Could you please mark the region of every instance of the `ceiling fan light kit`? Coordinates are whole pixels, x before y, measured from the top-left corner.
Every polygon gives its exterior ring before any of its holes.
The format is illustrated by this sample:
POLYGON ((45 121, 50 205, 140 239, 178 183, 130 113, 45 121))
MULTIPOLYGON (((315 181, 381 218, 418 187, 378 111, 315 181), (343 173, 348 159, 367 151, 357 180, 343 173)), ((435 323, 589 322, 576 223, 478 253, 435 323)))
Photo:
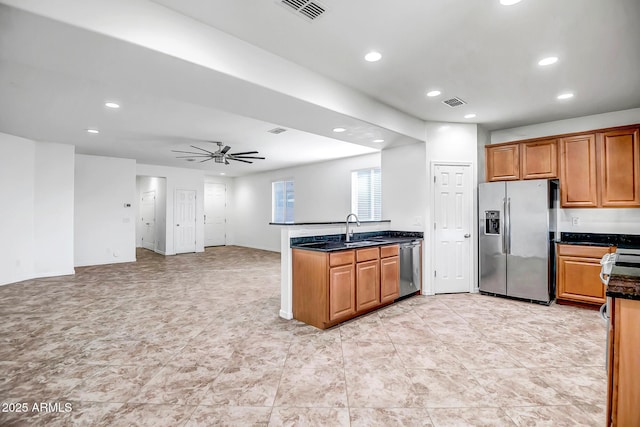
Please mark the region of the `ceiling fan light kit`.
POLYGON ((229 160, 237 161, 250 164, 254 162, 246 159, 257 159, 264 160, 266 157, 252 156, 255 154, 259 154, 258 151, 254 151, 234 153, 229 153, 231 147, 226 144, 223 148, 223 143, 219 141, 207 141, 218 145, 218 151, 211 151, 192 145, 190 147, 201 151, 195 152, 191 151, 171 150, 172 152, 184 154, 189 154, 185 156, 178 156, 175 158, 181 158, 191 162, 198 160, 202 163, 207 161, 214 160, 215 163, 219 163, 229 165, 229 160))

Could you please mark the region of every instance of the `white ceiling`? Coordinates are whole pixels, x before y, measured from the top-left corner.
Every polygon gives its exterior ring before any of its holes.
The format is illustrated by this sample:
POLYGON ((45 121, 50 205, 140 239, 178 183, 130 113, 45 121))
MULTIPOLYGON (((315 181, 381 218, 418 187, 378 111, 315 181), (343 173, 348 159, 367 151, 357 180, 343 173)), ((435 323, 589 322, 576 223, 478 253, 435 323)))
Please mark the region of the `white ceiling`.
POLYGON ((281 6, 277 0, 86 0, 81 4, 67 0, 0 0, 0 28, 0 131, 36 140, 74 144, 78 153, 134 158, 140 163, 199 168, 232 176, 377 151, 386 146, 417 141, 415 126, 423 121, 475 122, 491 130, 631 108, 640 107, 640 1, 636 0, 525 0, 511 7, 501 6, 497 0, 404 0, 400 2, 361 0, 319 0, 328 10, 318 19, 310 23, 281 6), (184 150, 192 144, 206 148, 206 140, 220 140, 232 147, 232 152, 257 150, 268 159, 251 164, 222 165, 189 163, 174 158, 173 150, 184 150), (186 55, 167 54, 162 44, 179 43, 185 32, 166 25, 166 18, 200 31, 202 44, 190 43, 213 58, 231 58, 229 67, 217 69, 186 55), (371 48, 382 52, 383 60, 369 64, 361 59, 371 48), (457 95, 469 104, 452 109, 440 101, 457 95), (152 33, 151 15, 165 18, 164 31, 152 33), (559 56, 558 63, 544 69, 536 61, 551 54, 559 56), (108 99, 122 103, 122 109, 112 112, 101 105, 108 99), (573 99, 561 102, 555 97, 564 90, 576 93, 573 99), (427 98, 424 93, 432 88, 443 91, 439 98, 427 98), (277 136, 266 132, 275 126, 290 129, 277 136), (118 27, 107 29, 109 16, 119 18, 118 27), (335 125, 349 128, 343 135, 330 132, 335 125), (208 25, 219 44, 206 39, 208 25), (84 130, 98 126, 100 135, 89 135, 84 130), (153 41, 146 44, 139 42, 141 33, 153 41), (280 78, 280 82, 268 83, 268 74, 280 78), (87 19, 92 11, 105 19, 87 19), (462 118, 470 111, 478 115, 473 119, 462 118), (234 36, 225 42, 220 31, 234 36), (384 143, 371 142, 379 137, 384 143))

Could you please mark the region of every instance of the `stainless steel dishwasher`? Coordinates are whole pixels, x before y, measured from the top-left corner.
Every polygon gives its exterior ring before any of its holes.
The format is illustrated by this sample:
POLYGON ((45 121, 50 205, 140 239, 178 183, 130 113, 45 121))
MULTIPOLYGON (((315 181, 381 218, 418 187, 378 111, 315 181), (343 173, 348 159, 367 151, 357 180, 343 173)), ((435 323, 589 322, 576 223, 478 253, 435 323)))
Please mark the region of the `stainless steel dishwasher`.
POLYGON ((421 244, 421 240, 411 240, 413 241, 404 242, 399 244, 400 283, 400 293, 399 298, 414 294, 420 290, 421 281, 421 277, 420 273, 421 269, 421 256, 420 252, 421 244))

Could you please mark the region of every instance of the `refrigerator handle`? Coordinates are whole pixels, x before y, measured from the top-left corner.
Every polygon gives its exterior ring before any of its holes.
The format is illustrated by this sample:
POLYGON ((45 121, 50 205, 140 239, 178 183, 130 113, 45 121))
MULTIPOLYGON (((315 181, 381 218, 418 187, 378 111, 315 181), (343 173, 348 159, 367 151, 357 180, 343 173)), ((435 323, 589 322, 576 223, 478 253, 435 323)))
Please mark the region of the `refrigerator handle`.
POLYGON ((506 248, 506 252, 507 254, 511 254, 511 228, 510 207, 510 198, 511 197, 507 198, 506 215, 506 225, 507 229, 505 239, 507 243, 506 248))
POLYGON ((502 253, 505 254, 507 253, 507 241, 506 239, 508 227, 507 223, 508 219, 507 212, 507 203, 506 198, 503 198, 503 210, 504 216, 503 220, 502 241, 502 253))

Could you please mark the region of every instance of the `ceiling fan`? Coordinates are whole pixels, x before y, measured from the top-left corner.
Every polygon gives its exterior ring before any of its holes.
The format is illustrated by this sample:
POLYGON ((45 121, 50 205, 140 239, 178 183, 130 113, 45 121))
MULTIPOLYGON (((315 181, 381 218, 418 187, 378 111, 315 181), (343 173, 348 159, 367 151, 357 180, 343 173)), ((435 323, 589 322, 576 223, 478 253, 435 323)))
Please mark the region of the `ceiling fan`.
POLYGON ((251 156, 258 153, 258 151, 254 151, 235 153, 229 153, 231 147, 226 144, 223 148, 223 143, 218 141, 206 141, 210 142, 218 144, 218 149, 214 152, 206 150, 202 148, 191 145, 192 148, 201 151, 197 152, 175 150, 170 151, 177 153, 190 154, 186 156, 178 156, 175 158, 183 158, 189 161, 195 161, 201 158, 200 163, 213 160, 217 163, 223 163, 227 165, 229 164, 229 160, 232 160, 247 163, 254 163, 248 159, 266 159, 263 157, 251 156))

